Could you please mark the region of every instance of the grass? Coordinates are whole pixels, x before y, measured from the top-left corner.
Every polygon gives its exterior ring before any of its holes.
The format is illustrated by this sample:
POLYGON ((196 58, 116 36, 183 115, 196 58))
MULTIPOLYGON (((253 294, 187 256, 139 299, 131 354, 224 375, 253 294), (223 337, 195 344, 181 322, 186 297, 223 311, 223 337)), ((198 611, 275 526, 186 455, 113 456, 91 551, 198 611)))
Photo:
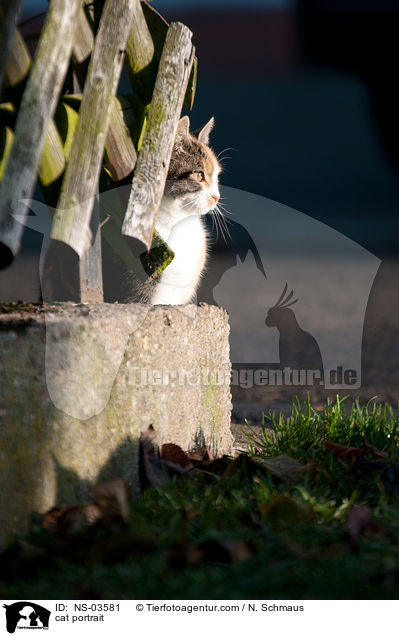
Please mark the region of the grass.
POLYGON ((14 539, 0 558, 0 594, 1 598, 212 599, 366 599, 370 598, 397 599, 399 589, 399 420, 390 407, 377 404, 355 405, 346 411, 345 402, 338 400, 319 412, 314 411, 309 401, 302 406, 296 401, 288 418, 264 417, 262 427, 254 428, 248 437, 249 452, 232 462, 218 462, 180 477, 170 478, 162 488, 147 488, 139 499, 132 502, 129 526, 116 523, 79 532, 72 537, 48 535, 35 520, 29 535, 22 541, 14 539), (306 466, 297 482, 288 484, 275 476, 262 464, 263 458, 288 455, 306 466), (331 451, 325 441, 361 449, 357 451, 331 451), (381 458, 380 450, 389 454, 381 458))
MULTIPOLYGON (((253 428, 248 438, 249 450, 252 455, 275 456, 286 454, 305 464, 313 463, 316 473, 312 479, 305 480, 307 487, 320 496, 320 489, 324 491, 329 500, 339 498, 359 502, 363 494, 369 504, 376 505, 392 499, 387 495, 389 476, 399 464, 399 420, 389 405, 370 402, 362 406, 357 400, 348 411, 345 407, 345 398, 337 399, 335 403, 329 402, 323 411, 317 411, 312 407, 309 398, 302 406, 297 399, 292 405, 291 415, 285 418, 281 415, 277 418, 274 412, 269 412, 267 419, 263 413, 260 432, 253 428), (387 453, 389 458, 383 462, 372 454, 360 459, 351 470, 349 460, 336 458, 326 445, 326 441, 347 446, 364 448, 363 439, 367 441, 369 445, 387 453), (385 486, 382 482, 381 477, 385 477, 385 486)), ((395 478, 391 487, 395 489, 396 483, 395 478)))
POLYGON ((337 443, 356 446, 361 445, 363 435, 372 444, 379 448, 388 447, 393 452, 397 452, 399 457, 399 450, 396 445, 399 433, 399 421, 388 404, 374 403, 370 400, 367 404, 361 405, 358 400, 352 405, 349 411, 345 408, 346 398, 337 398, 335 402, 328 402, 326 408, 322 411, 313 409, 309 396, 307 400, 302 406, 298 399, 293 402, 291 410, 291 415, 285 418, 281 414, 278 418, 274 412, 270 411, 267 417, 262 413, 261 434, 257 433, 255 428, 249 438, 250 447, 255 453, 254 442, 258 442, 263 452, 268 455, 276 455, 288 453, 299 458, 325 456, 325 450, 323 443, 326 439, 337 443), (268 427, 264 424, 267 418, 268 427))

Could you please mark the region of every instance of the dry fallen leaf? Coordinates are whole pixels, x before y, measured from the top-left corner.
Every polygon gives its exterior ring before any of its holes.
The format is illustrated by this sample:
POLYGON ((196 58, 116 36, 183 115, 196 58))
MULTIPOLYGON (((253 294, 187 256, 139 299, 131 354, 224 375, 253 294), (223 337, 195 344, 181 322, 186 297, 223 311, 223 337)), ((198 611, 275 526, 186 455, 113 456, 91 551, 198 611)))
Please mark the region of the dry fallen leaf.
POLYGON ((164 456, 176 458, 180 463, 160 458, 155 450, 152 440, 156 437, 156 432, 152 425, 140 436, 140 470, 142 487, 150 486, 160 487, 165 484, 168 475, 184 475, 192 470, 193 466, 182 449, 176 445, 172 444, 163 445, 164 452, 164 456), (184 462, 184 467, 180 464, 184 462))
POLYGON ((99 507, 96 504, 88 503, 83 506, 82 512, 86 522, 91 525, 95 524, 98 521, 102 518, 102 513, 99 507))
POLYGON ((202 557, 202 552, 194 545, 187 541, 182 541, 181 543, 177 543, 171 546, 168 552, 168 562, 170 567, 177 569, 196 564, 202 557))
POLYGON ((149 485, 156 487, 164 486, 165 481, 165 475, 161 467, 159 458, 155 455, 155 451, 153 443, 153 439, 156 437, 156 433, 152 425, 150 425, 145 432, 141 434, 139 443, 140 453, 140 472, 142 487, 145 487, 149 485))
POLYGON ((182 468, 193 467, 189 457, 187 455, 178 445, 171 443, 167 443, 162 445, 161 450, 161 459, 181 466, 182 468))
POLYGON ((95 503, 100 510, 103 517, 107 519, 117 517, 122 518, 123 521, 127 523, 129 519, 129 514, 130 494, 127 482, 121 478, 116 479, 100 484, 92 488, 90 493, 95 503))
POLYGON ((326 448, 332 452, 338 459, 352 458, 352 459, 360 456, 366 453, 366 449, 364 449, 352 446, 343 445, 333 442, 326 440, 325 443, 326 448))
POLYGON ((345 472, 348 473, 350 472, 352 476, 358 479, 365 479, 369 478, 374 472, 374 479, 376 479, 375 473, 378 471, 381 473, 392 467, 392 464, 388 462, 379 460, 370 460, 363 456, 356 458, 353 462, 345 472))
POLYGON ((362 444, 370 451, 374 454, 379 457, 388 457, 389 453, 385 451, 380 450, 368 443, 364 435, 362 439, 362 444))
POLYGON ((355 459, 369 452, 370 452, 379 457, 387 457, 389 453, 380 450, 368 443, 364 435, 362 439, 363 448, 345 445, 340 444, 326 440, 325 444, 326 448, 332 452, 337 459, 344 459, 348 458, 355 459))
POLYGON ((148 450, 154 452, 153 444, 152 442, 155 438, 157 434, 152 424, 150 425, 149 425, 145 432, 142 433, 140 437, 140 443, 143 445, 148 446, 148 450))
POLYGON ((60 521, 65 513, 66 509, 70 506, 63 505, 52 508, 45 513, 41 521, 41 527, 49 532, 54 533, 59 529, 60 521))
POLYGON ((288 536, 282 535, 280 539, 281 541, 290 551, 304 559, 306 559, 312 556, 312 551, 307 550, 297 541, 291 536, 287 535, 288 536))
POLYGON ((214 457, 210 452, 207 446, 203 446, 201 447, 193 450, 188 453, 189 458, 194 461, 200 462, 205 464, 213 461, 214 457))
POLYGON ((62 505, 54 507, 47 512, 43 517, 41 523, 42 528, 51 533, 64 533, 66 534, 73 533, 80 529, 84 522, 84 516, 82 510, 76 505, 72 505, 62 504, 62 505))
POLYGON ((246 473, 253 474, 256 468, 255 464, 247 454, 241 453, 231 461, 228 461, 223 472, 223 477, 230 477, 244 470, 246 473))
POLYGON ((382 477, 383 484, 386 492, 392 492, 399 493, 399 469, 396 465, 392 464, 386 464, 382 477))
POLYGON ((370 508, 364 505, 359 504, 350 507, 347 512, 346 522, 345 520, 344 528, 347 533, 352 540, 356 541, 360 534, 365 530, 369 523, 371 514, 370 512, 370 508))
POLYGON ((218 563, 229 563, 241 561, 251 557, 254 552, 254 547, 250 541, 241 539, 228 541, 220 541, 209 539, 209 540, 202 542, 198 547, 202 554, 202 558, 206 561, 218 563))
POLYGON ((283 482, 288 484, 296 482, 302 478, 308 467, 303 465, 292 457, 286 455, 282 455, 268 458, 257 457, 256 455, 251 457, 252 461, 263 468, 265 468, 278 478, 283 482))
POLYGON ((308 522, 314 519, 315 515, 312 507, 307 503, 287 495, 278 495, 265 504, 260 504, 258 508, 263 518, 273 523, 277 523, 281 522, 293 524, 300 522, 308 522))
POLYGON ((105 564, 118 562, 127 560, 133 556, 140 556, 152 552, 157 549, 158 545, 154 537, 150 534, 134 533, 129 530, 124 532, 112 535, 107 537, 101 541, 91 546, 89 553, 89 558, 94 561, 98 561, 105 564))

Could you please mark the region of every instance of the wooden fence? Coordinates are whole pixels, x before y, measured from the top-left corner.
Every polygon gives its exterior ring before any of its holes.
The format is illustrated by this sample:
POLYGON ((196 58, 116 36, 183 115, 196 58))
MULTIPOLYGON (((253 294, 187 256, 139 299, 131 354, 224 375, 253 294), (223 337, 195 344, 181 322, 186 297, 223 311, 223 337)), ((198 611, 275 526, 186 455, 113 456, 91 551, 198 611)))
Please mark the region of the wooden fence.
POLYGON ((168 24, 148 3, 135 0, 67 0, 50 0, 33 61, 27 46, 16 25, 21 0, 8 0, 0 15, 0 87, 1 91, 0 118, 0 268, 6 268, 18 254, 23 228, 21 222, 28 213, 37 178, 46 202, 54 209, 48 258, 53 280, 46 293, 46 300, 79 300, 85 302, 103 301, 101 232, 119 252, 129 252, 129 242, 138 241, 144 251, 151 248, 157 211, 162 197, 177 126, 183 104, 191 110, 195 92, 197 62, 189 28, 180 23, 168 24), (98 202, 98 193, 129 183, 129 196, 117 222, 101 224, 98 202), (116 95, 123 63, 132 88, 131 94, 124 96, 116 95))

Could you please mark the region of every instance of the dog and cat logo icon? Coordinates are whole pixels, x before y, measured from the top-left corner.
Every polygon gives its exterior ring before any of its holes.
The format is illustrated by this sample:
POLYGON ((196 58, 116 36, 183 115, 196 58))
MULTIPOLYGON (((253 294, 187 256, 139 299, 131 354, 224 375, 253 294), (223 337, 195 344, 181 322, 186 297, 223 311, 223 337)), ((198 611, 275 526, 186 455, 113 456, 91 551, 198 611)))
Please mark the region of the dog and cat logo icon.
POLYGON ((3 606, 6 612, 6 627, 8 633, 13 634, 16 629, 48 629, 50 616, 51 612, 47 609, 35 603, 27 601, 21 601, 8 605, 4 604, 3 606))

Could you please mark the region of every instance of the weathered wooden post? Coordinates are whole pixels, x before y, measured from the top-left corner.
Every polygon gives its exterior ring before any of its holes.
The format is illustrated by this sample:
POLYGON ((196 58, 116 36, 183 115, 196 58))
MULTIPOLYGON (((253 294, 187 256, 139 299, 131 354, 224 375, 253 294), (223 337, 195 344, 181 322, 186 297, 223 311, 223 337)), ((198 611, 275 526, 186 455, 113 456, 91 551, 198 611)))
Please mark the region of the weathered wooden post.
POLYGON ((158 69, 153 38, 148 28, 141 4, 137 2, 127 43, 126 50, 126 59, 125 64, 131 84, 145 105, 151 102, 152 92, 158 69))
POLYGON ((74 31, 81 0, 70 0, 67 4, 61 0, 52 0, 48 11, 36 54, 23 96, 17 119, 14 140, 0 186, 0 267, 6 267, 12 260, 19 248, 23 226, 13 215, 17 215, 23 219, 27 213, 27 206, 25 200, 31 198, 43 145, 49 122, 54 112, 59 94, 66 72, 72 48, 74 31))
MULTIPOLYGON (((133 142, 122 116, 120 105, 114 96, 111 108, 110 118, 105 145, 105 154, 107 165, 115 182, 121 181, 131 174, 136 163, 137 155, 133 142)), ((84 12, 82 8, 79 18, 78 25, 75 34, 75 39, 72 56, 75 70, 79 83, 83 90, 85 78, 85 73, 82 66, 89 57, 92 51, 94 43, 94 35, 84 12)))
MULTIPOLYGON (((58 131, 53 119, 50 119, 43 146, 38 167, 38 174, 40 183, 46 200, 51 205, 56 203, 58 194, 56 185, 64 171, 65 163, 62 144, 58 131)), ((14 93, 19 93, 22 89, 26 82, 31 65, 31 58, 26 45, 18 29, 16 29, 10 53, 7 62, 5 70, 5 83, 15 108, 18 108, 18 96, 14 93)))
POLYGON ((102 163, 112 105, 121 72, 124 51, 136 0, 106 0, 89 66, 77 125, 51 231, 51 239, 66 244, 76 252, 82 264, 79 275, 81 300, 102 301, 102 282, 101 245, 100 240, 95 241, 99 228, 98 221, 92 229, 90 225, 97 186, 102 163), (93 242, 93 229, 95 233, 93 242))
POLYGON ((28 49, 18 28, 17 28, 14 33, 11 49, 7 58, 5 65, 5 79, 8 86, 13 88, 23 83, 27 78, 31 64, 31 58, 28 49))
POLYGON ((137 162, 129 201, 123 226, 123 234, 138 239, 149 249, 151 245, 157 212, 162 198, 178 122, 186 91, 194 58, 194 48, 191 41, 192 33, 186 26, 180 23, 172 23, 168 30, 162 54, 141 149, 137 162))
POLYGON ((9 54, 16 27, 17 18, 20 10, 21 0, 1 0, 0 3, 0 90, 1 90, 3 83, 5 64, 9 54))

